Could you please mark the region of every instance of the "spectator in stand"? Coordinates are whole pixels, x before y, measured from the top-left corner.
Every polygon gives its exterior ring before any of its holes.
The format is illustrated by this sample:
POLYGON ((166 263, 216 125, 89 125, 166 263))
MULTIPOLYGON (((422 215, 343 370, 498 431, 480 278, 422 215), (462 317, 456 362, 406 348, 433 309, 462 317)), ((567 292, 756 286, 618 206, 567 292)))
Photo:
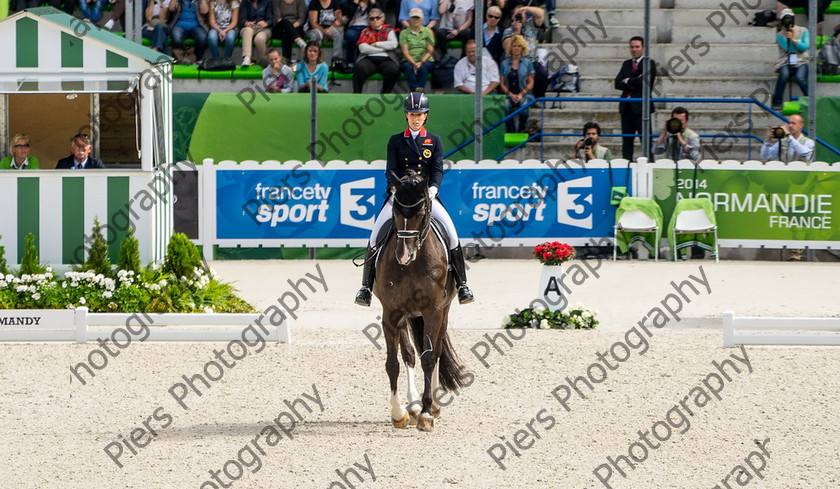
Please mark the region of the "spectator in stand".
POLYGON ((125 0, 117 0, 114 3, 114 8, 108 21, 104 24, 104 28, 108 30, 112 30, 117 21, 119 21, 123 30, 125 30, 125 18, 124 14, 125 10, 125 0))
POLYGON ((510 53, 509 45, 513 36, 517 35, 521 35, 527 43, 529 59, 533 62, 537 61, 537 46, 539 41, 538 37, 539 29, 542 27, 544 19, 544 11, 538 7, 524 6, 518 6, 513 12, 511 25, 504 32, 502 37, 503 46, 506 53, 510 53))
MULTIPOLYGON (((49 5, 60 10, 62 10, 69 15, 73 15, 77 2, 76 0, 49 0, 49 5)), ((44 2, 36 0, 25 0, 26 8, 32 8, 44 2)), ((18 0, 18 6, 25 1, 23 0, 18 0)), ((20 10, 18 7, 16 10, 20 10)))
POLYGON ((98 23, 101 17, 102 10, 107 0, 79 0, 79 7, 83 20, 96 24, 98 23))
MULTIPOLYGON (((474 94, 476 85, 476 43, 474 39, 469 39, 464 44, 465 56, 459 60, 454 69, 454 85, 456 89, 463 93, 470 94, 474 94)), ((485 51, 485 55, 482 60, 482 94, 487 95, 495 91, 499 85, 499 70, 497 66, 490 56, 485 51)))
POLYGON ((208 0, 171 0, 169 7, 170 13, 168 22, 172 41, 173 56, 177 63, 190 63, 186 57, 184 45, 184 40, 191 37, 194 41, 193 51, 195 55, 195 61, 200 61, 203 57, 207 42, 207 15, 209 11, 208 0))
POLYGON ((283 59, 280 52, 277 48, 273 48, 268 51, 268 66, 263 70, 262 75, 264 88, 271 93, 288 93, 292 92, 294 84, 295 76, 293 71, 290 67, 283 63, 283 59))
MULTIPOLYGON (((535 98, 532 93, 535 77, 533 64, 528 56, 528 45, 525 39, 520 35, 514 35, 508 44, 506 50, 508 57, 503 60, 500 69, 500 90, 506 96, 505 103, 506 114, 510 114, 535 98)), ((524 132, 530 110, 526 109, 518 114, 519 121, 518 132, 524 132)), ((506 121, 506 131, 510 133, 517 132, 517 125, 512 117, 506 121)))
POLYGON ((520 7, 535 7, 539 8, 538 5, 545 3, 544 13, 547 14, 549 24, 554 27, 560 24, 555 18, 555 0, 545 0, 545 2, 537 0, 511 0, 506 3, 507 12, 511 14, 508 18, 512 18, 514 11, 520 7))
POLYGON ((422 25, 432 30, 433 33, 439 21, 438 7, 437 0, 403 0, 400 9, 398 19, 403 29, 408 29, 410 25, 411 12, 418 9, 422 12, 422 25))
POLYGON ((293 60, 292 51, 295 44, 301 48, 301 59, 305 58, 304 48, 306 44, 303 40, 304 34, 304 27, 307 18, 306 13, 306 0, 274 0, 273 5, 273 9, 275 22, 272 32, 273 39, 282 39, 282 54, 285 59, 289 60, 293 60))
POLYGON ((218 42, 224 42, 225 49, 224 53, 226 58, 232 57, 238 32, 236 28, 239 22, 240 1, 236 0, 211 0, 211 6, 208 17, 208 22, 210 29, 208 36, 208 44, 212 58, 220 58, 218 42))
POLYGON ((687 159, 697 163, 701 157, 701 141, 699 135, 694 131, 688 127, 689 123, 689 111, 683 107, 675 107, 671 112, 671 118, 663 124, 661 133, 654 146, 654 154, 665 154, 667 158, 671 158, 676 151, 677 160, 687 159), (669 124, 675 124, 674 119, 680 121, 679 126, 669 128, 669 124))
POLYGON ((328 75, 329 69, 323 59, 322 51, 320 45, 314 42, 308 42, 304 49, 304 57, 297 66, 296 71, 296 78, 298 85, 298 91, 308 93, 311 88, 311 77, 314 75, 316 79, 317 92, 328 92, 328 75))
POLYGON ((528 56, 533 64, 534 74, 534 84, 532 93, 533 97, 544 97, 548 81, 548 75, 546 67, 540 60, 538 45, 538 38, 539 32, 544 24, 544 13, 541 8, 530 6, 517 6, 513 12, 513 18, 511 26, 505 30, 502 39, 506 51, 513 35, 522 35, 528 45, 528 56))
POLYGON ((423 91, 430 72, 434 65, 433 55, 435 43, 434 34, 430 29, 422 25, 424 16, 423 11, 419 8, 414 8, 409 12, 410 26, 400 32, 399 44, 404 60, 400 66, 406 77, 409 92, 423 91))
POLYGON ((166 22, 168 16, 170 0, 143 0, 146 2, 144 10, 144 14, 145 22, 141 30, 143 38, 150 39, 152 49, 161 52, 165 52, 167 39, 169 34, 166 22))
MULTIPOLYGON (((308 11, 309 21, 309 30, 306 35, 308 40, 321 44, 326 40, 331 40, 333 44, 333 60, 332 64, 335 66, 337 60, 342 60, 343 52, 343 46, 342 11, 340 5, 339 0, 310 0, 308 11)), ((343 63, 339 62, 339 67, 343 68, 343 63)))
POLYGON ((354 67, 353 86, 354 93, 361 93, 366 79, 374 73, 381 73, 383 77, 381 93, 391 93, 399 75, 399 63, 397 55, 398 41, 394 30, 384 23, 384 12, 377 8, 369 10, 368 17, 369 26, 360 35, 357 44, 359 54, 354 67))
POLYGON ((815 142, 801 133, 804 126, 804 120, 799 114, 794 114, 789 117, 788 124, 774 128, 769 131, 768 136, 761 147, 760 154, 761 159, 766 161, 775 160, 780 160, 780 154, 785 154, 785 161, 799 161, 810 162, 814 161, 815 151, 815 142), (777 128, 780 130, 780 134, 774 134, 777 128))
MULTIPOLYGON (((641 98, 645 80, 649 80, 650 88, 654 87, 656 75, 656 63, 651 59, 649 63, 650 73, 648 77, 644 76, 644 65, 643 61, 644 45, 644 38, 637 36, 630 38, 629 45, 631 59, 624 61, 622 66, 614 81, 614 88, 621 91, 621 98, 641 98)), ((643 133, 642 122, 642 102, 619 102, 619 111, 621 118, 621 130, 623 134, 639 134, 643 133)), ((622 144, 622 158, 633 161, 633 148, 635 136, 623 137, 622 144)), ((652 102, 650 108, 651 115, 655 110, 652 102)), ((647 141, 642 144, 649 144, 647 141)))
MULTIPOLYGON (((37 7, 42 3, 38 0, 12 0, 9 2, 13 12, 14 11, 20 11, 37 7)), ((73 14, 73 10, 77 4, 77 0, 73 0, 68 13, 71 15, 73 14)))
POLYGON ((344 36, 344 44, 345 48, 344 59, 346 60, 348 72, 353 72, 354 64, 357 57, 357 44, 362 31, 366 29, 369 25, 369 16, 372 9, 377 7, 377 0, 343 0, 342 5, 342 12, 347 20, 344 36))
POLYGON ((0 160, 0 170, 17 169, 40 169, 39 160, 30 154, 30 142, 28 136, 24 134, 16 134, 11 140, 12 155, 0 160))
POLYGON ((56 169, 104 169, 105 167, 102 161, 98 159, 89 156, 92 149, 88 135, 80 133, 71 138, 71 155, 57 161, 56 169))
MULTIPOLYGON (((810 15, 809 9, 810 7, 810 0, 779 0, 777 3, 777 7, 776 11, 778 20, 782 18, 786 9, 801 8, 805 10, 806 18, 810 15)), ((831 4, 833 0, 817 0, 817 9, 818 13, 816 33, 821 36, 823 32, 824 16, 824 12, 831 4)))
POLYGON ((593 159, 601 159, 609 161, 613 159, 611 151, 607 148, 600 145, 599 141, 601 134, 601 129, 599 124, 595 122, 588 122, 583 127, 583 138, 576 143, 574 151, 570 158, 581 160, 587 162, 593 159))
POLYGON ((244 0, 240 7, 240 34, 242 41, 242 50, 243 54, 242 65, 249 66, 255 62, 261 62, 265 56, 271 36, 271 27, 274 23, 273 6, 272 0, 244 0), (256 54, 252 60, 252 53, 256 54))
POLYGON ((504 55, 504 49, 502 40, 503 36, 503 32, 500 28, 500 23, 502 16, 502 11, 500 7, 496 6, 492 6, 487 9, 486 18, 483 28, 484 28, 483 39, 485 45, 485 49, 489 52, 496 64, 500 64, 504 55))
POLYGON ((796 82, 804 94, 808 96, 808 70, 809 48, 809 29, 794 25, 794 13, 789 9, 784 9, 779 23, 776 39, 779 49, 779 55, 776 61, 774 68, 778 75, 772 102, 773 109, 781 111, 783 105, 784 93, 793 70, 793 74, 796 82))
POLYGON ((439 8, 440 20, 439 26, 434 30, 436 37, 436 43, 442 56, 446 55, 448 51, 447 43, 451 41, 459 41, 463 42, 474 37, 473 24, 474 18, 475 0, 440 0, 439 8))

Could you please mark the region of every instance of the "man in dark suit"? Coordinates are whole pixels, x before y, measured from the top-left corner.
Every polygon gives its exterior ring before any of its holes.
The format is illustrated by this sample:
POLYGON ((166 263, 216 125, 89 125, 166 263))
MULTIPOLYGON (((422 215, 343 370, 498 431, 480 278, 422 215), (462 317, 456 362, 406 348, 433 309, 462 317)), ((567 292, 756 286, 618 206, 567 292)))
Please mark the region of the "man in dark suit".
MULTIPOLYGON (((643 66, 644 38, 636 36, 630 39, 629 46, 632 58, 624 62, 614 82, 615 89, 620 90, 622 98, 641 98, 645 81, 643 66)), ((621 130, 623 134, 639 134, 643 133, 642 124, 642 102, 619 102, 619 112, 621 116, 621 130)), ((622 158, 633 161, 633 147, 634 137, 624 137, 622 145, 622 158)), ((649 83, 652 90, 654 86, 656 73, 656 63, 651 59, 649 65, 650 72, 649 83)), ((654 112, 652 102, 650 113, 654 112)))
POLYGON ((56 169, 104 169, 105 167, 102 161, 98 159, 89 156, 92 149, 88 135, 79 133, 71 138, 71 155, 67 157, 60 159, 56 165, 56 169))

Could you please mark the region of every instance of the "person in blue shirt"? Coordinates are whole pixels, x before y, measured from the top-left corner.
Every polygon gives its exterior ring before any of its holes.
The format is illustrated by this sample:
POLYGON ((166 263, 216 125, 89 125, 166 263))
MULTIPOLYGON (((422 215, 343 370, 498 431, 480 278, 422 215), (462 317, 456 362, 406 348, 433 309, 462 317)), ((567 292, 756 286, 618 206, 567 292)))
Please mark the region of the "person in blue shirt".
POLYGON ((296 78, 299 92, 311 92, 310 81, 313 74, 316 78, 317 92, 328 92, 328 75, 329 69, 323 58, 321 47, 318 43, 311 41, 305 45, 304 54, 305 59, 299 61, 296 70, 296 78))
POLYGON ((410 12, 414 9, 420 9, 422 13, 423 25, 433 31, 439 22, 438 2, 434 0, 404 0, 401 2, 398 20, 403 29, 409 28, 410 12))
POLYGON ((183 62, 184 52, 184 40, 191 37, 194 41, 194 53, 197 61, 202 60, 207 43, 208 28, 207 17, 209 10, 208 0, 171 0, 169 7, 169 18, 170 34, 172 41, 173 56, 177 62, 183 62))

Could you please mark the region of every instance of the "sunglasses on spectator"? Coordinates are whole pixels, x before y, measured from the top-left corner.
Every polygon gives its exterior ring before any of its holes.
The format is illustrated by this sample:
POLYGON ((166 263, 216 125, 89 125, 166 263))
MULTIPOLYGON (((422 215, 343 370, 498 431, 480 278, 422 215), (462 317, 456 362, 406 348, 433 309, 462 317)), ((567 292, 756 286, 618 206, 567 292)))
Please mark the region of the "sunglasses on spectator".
POLYGON ((14 148, 28 148, 31 146, 27 143, 25 144, 18 144, 14 145, 14 148))
POLYGON ((498 19, 502 18, 501 17, 496 15, 488 15, 489 18, 498 19))

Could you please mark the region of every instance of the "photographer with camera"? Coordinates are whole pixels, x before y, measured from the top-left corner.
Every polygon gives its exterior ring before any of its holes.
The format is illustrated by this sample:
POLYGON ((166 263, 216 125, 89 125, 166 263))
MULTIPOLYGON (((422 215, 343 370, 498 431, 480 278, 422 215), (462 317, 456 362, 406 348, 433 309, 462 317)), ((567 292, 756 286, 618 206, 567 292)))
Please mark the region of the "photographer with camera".
POLYGON ((701 142, 697 133, 688 127, 689 115, 688 110, 682 107, 675 107, 671 113, 671 118, 667 120, 663 126, 662 131, 654 147, 654 154, 661 154, 666 153, 667 156, 675 161, 686 159, 693 161, 699 161, 701 157, 701 142), (668 138, 667 144, 666 137, 668 138))
POLYGON ((574 151, 570 158, 583 160, 587 162, 593 159, 601 159, 609 161, 613 159, 612 153, 609 149, 599 145, 599 141, 601 134, 601 129, 598 123, 594 122, 588 122, 583 127, 583 138, 576 143, 574 151))
POLYGON ((784 97, 784 91, 790 80, 790 76, 793 74, 797 83, 804 95, 808 96, 808 87, 807 83, 808 73, 809 45, 809 32, 807 28, 796 26, 793 11, 789 9, 784 9, 780 18, 776 38, 779 49, 779 55, 773 68, 778 74, 776 85, 772 101, 773 110, 781 110, 784 97))
POLYGON ((761 148, 760 153, 761 159, 766 161, 773 160, 781 160, 780 155, 785 154, 785 161, 799 161, 810 162, 814 160, 815 152, 815 142, 801 133, 804 126, 804 120, 799 114, 794 114, 789 117, 788 124, 771 128, 765 141, 761 148), (783 144, 786 147, 784 154, 782 149, 783 144))

